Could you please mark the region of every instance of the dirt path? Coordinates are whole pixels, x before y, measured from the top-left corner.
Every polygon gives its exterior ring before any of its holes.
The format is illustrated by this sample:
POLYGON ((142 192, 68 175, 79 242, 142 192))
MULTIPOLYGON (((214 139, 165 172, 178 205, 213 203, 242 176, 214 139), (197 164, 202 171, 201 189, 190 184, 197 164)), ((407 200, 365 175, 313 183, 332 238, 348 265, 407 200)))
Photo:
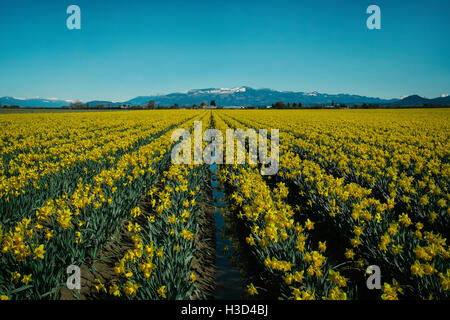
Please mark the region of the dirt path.
POLYGON ((124 225, 117 236, 111 239, 111 241, 107 243, 103 250, 100 252, 92 265, 83 264, 80 266, 81 280, 81 289, 79 294, 77 290, 70 290, 64 286, 60 288, 60 300, 95 300, 104 299, 108 296, 104 293, 98 293, 95 287, 95 279, 100 279, 105 284, 119 278, 113 271, 116 262, 125 254, 127 250, 134 248, 131 238, 132 234, 126 230, 124 225))

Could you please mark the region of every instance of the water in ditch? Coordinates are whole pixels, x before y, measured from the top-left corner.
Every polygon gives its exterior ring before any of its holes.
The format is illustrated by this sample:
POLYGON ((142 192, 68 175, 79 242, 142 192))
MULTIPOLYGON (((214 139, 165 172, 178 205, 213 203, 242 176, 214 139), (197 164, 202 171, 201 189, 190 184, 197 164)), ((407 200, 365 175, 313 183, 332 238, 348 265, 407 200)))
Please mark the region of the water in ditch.
MULTIPOLYGON (((228 237, 224 236, 226 227, 224 218, 220 213, 220 208, 224 208, 225 200, 224 191, 219 187, 218 180, 217 164, 210 165, 211 175, 211 181, 213 192, 214 205, 216 209, 214 213, 215 218, 216 236, 216 278, 215 299, 224 299, 228 300, 241 298, 242 294, 242 284, 240 272, 237 267, 232 265, 230 259, 233 247, 231 242, 228 237)), ((237 259, 235 254, 232 259, 237 259)))

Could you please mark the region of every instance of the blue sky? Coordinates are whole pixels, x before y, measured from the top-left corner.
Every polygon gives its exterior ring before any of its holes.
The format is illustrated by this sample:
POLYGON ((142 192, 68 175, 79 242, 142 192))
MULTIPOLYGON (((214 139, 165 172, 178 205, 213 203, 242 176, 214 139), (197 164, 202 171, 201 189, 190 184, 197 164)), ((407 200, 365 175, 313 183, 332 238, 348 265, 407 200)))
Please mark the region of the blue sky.
POLYGON ((69 0, 48 1, 0 0, 0 96, 61 98, 86 101, 96 99, 123 101, 141 95, 187 91, 196 88, 245 86, 297 91, 358 94, 386 98, 395 98, 416 93, 430 98, 450 93, 450 1, 401 0, 369 1, 335 0, 272 1, 260 0, 207 0, 121 1, 69 0), (380 5, 382 30, 368 30, 366 26, 366 8, 372 4, 380 5), (75 4, 81 8, 82 30, 68 30, 66 26, 67 6, 75 4))

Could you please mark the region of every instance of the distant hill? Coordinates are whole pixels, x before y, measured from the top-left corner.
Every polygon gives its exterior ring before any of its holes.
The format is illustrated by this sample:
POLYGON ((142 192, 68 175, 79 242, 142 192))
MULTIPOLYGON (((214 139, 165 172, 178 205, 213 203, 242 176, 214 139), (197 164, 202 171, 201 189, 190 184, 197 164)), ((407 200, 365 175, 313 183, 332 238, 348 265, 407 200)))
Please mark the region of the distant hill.
MULTIPOLYGON (((195 89, 182 93, 174 93, 163 95, 157 95, 139 96, 124 102, 116 102, 95 100, 84 103, 93 107, 102 104, 106 107, 109 105, 116 107, 124 104, 141 106, 153 100, 156 106, 171 106, 177 103, 179 106, 196 104, 198 105, 203 101, 207 103, 214 99, 217 105, 226 106, 267 106, 279 101, 294 103, 301 103, 305 106, 319 105, 329 105, 333 103, 337 104, 356 105, 365 104, 369 105, 392 106, 433 106, 437 105, 450 106, 450 97, 448 96, 431 99, 424 98, 417 95, 413 95, 400 99, 384 99, 359 95, 343 94, 330 94, 314 92, 304 92, 280 91, 269 89, 256 89, 245 87, 195 89)), ((0 98, 0 105, 5 106, 17 105, 23 107, 46 107, 55 108, 70 105, 73 101, 67 100, 35 98, 31 99, 22 99, 10 97, 0 98)))
POLYGON ((103 101, 97 100, 93 100, 95 101, 90 101, 85 103, 85 105, 89 105, 89 106, 93 107, 101 105, 104 105, 106 107, 110 106, 109 105, 113 107, 122 105, 124 103, 119 102, 103 101))
POLYGON ((412 95, 402 99, 389 104, 387 105, 394 106, 450 106, 450 96, 442 97, 431 99, 424 98, 417 95, 412 95))

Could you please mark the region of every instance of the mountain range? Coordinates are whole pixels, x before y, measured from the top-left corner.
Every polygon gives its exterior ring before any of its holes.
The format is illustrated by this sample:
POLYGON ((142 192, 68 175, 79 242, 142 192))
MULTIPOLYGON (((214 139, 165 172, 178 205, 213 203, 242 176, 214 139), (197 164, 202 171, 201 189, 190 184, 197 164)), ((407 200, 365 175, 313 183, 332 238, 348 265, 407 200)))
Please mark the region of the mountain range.
MULTIPOLYGON (((428 99, 417 95, 413 95, 400 99, 385 99, 349 94, 330 94, 315 92, 304 92, 282 91, 270 89, 255 89, 248 87, 238 87, 234 88, 218 88, 196 89, 181 93, 172 93, 164 95, 159 95, 139 96, 129 100, 121 102, 102 101, 96 100, 83 103, 86 105, 95 106, 101 104, 106 106, 133 105, 141 106, 153 100, 156 106, 170 106, 176 104, 180 106, 197 104, 198 105, 202 102, 208 103, 215 99, 216 105, 227 106, 267 106, 279 101, 294 103, 301 103, 306 106, 321 104, 345 104, 349 105, 362 104, 374 104, 386 106, 412 106, 435 105, 450 105, 450 96, 444 95, 438 98, 428 99)), ((25 99, 10 97, 2 97, 0 100, 0 105, 5 106, 16 105, 22 107, 45 107, 56 108, 70 105, 75 102, 71 100, 49 99, 39 98, 25 99)))
POLYGON ((0 105, 5 106, 9 106, 32 107, 39 107, 58 108, 64 106, 68 106, 75 101, 69 100, 64 100, 52 98, 34 98, 28 99, 18 98, 6 96, 0 98, 0 105))

